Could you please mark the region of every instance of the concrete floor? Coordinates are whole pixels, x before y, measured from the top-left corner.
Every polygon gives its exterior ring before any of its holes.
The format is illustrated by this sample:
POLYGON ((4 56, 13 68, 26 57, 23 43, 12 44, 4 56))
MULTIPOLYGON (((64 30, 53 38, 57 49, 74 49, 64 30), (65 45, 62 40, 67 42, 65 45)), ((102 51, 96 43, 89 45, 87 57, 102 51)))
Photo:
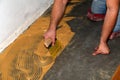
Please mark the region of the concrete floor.
MULTIPOLYGON (((90 6, 92 1, 88 0, 82 3, 78 2, 77 1, 76 5, 70 13, 65 16, 66 17, 75 17, 75 18, 67 22, 75 33, 75 35, 69 44, 57 59, 54 65, 48 72, 44 77, 43 80, 110 80, 116 69, 120 63, 120 56, 119 51, 120 53, 120 48, 119 44, 120 38, 117 38, 109 41, 109 45, 111 50, 111 53, 108 55, 101 55, 93 56, 91 55, 97 45, 99 41, 100 36, 101 28, 103 22, 95 22, 88 20, 86 16, 87 10, 90 6)), ((69 5, 71 5, 70 2, 69 5)))

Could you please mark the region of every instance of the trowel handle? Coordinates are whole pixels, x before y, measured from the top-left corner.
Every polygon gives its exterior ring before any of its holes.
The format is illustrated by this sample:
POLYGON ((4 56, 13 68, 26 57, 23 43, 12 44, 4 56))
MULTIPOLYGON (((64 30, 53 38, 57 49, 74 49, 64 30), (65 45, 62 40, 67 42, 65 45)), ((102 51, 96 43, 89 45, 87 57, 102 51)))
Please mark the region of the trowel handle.
POLYGON ((52 44, 52 40, 50 39, 46 39, 44 42, 44 44, 47 48, 52 44))

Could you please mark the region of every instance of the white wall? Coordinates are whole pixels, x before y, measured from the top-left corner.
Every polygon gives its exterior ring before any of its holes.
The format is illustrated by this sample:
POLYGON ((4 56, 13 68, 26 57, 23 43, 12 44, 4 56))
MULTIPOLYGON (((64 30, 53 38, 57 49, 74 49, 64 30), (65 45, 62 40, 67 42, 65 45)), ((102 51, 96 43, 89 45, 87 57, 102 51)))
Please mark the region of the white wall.
POLYGON ((35 21, 39 16, 43 14, 45 10, 49 8, 53 2, 53 0, 0 0, 0 52, 2 51, 11 43, 26 29, 27 29, 29 25, 35 21))

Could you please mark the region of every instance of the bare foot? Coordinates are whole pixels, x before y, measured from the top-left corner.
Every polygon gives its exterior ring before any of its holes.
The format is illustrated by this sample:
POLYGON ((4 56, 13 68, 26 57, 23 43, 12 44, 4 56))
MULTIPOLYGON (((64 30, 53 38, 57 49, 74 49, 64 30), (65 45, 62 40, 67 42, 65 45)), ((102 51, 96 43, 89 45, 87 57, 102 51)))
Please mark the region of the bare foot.
POLYGON ((96 56, 94 55, 103 54, 109 54, 110 52, 108 45, 104 44, 100 44, 99 47, 96 47, 95 50, 92 54, 92 55, 96 56))
POLYGON ((110 35, 109 39, 113 39, 119 37, 120 37, 120 31, 116 31, 118 32, 114 32, 110 35))

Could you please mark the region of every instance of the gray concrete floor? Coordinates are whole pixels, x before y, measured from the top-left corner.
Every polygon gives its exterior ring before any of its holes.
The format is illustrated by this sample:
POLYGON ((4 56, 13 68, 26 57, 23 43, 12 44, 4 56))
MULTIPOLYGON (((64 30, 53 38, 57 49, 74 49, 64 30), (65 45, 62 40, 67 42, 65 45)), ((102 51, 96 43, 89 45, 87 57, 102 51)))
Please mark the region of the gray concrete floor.
POLYGON ((93 56, 91 55, 94 50, 94 49, 98 44, 100 36, 101 28, 103 22, 95 22, 88 20, 86 16, 87 10, 90 7, 91 1, 89 0, 87 2, 81 3, 76 3, 76 5, 72 11, 66 17, 72 16, 76 17, 74 19, 67 22, 75 33, 76 33, 75 35, 69 44, 57 59, 54 65, 48 72, 44 77, 43 80, 110 80, 116 69, 120 63, 120 45, 119 47, 120 38, 117 38, 109 41, 109 45, 111 49, 111 53, 108 55, 101 55, 93 56))

